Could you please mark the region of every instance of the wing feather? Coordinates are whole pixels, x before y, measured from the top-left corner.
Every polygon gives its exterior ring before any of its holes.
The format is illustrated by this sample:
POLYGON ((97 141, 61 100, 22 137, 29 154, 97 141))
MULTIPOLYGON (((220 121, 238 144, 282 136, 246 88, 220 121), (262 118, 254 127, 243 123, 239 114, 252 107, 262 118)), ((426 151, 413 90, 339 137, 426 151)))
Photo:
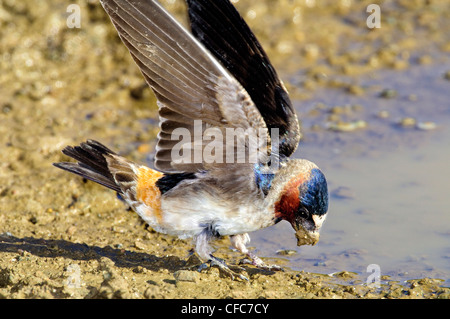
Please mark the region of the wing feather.
MULTIPOLYGON (((184 28, 155 0, 100 0, 124 43, 158 99, 161 132, 158 136, 157 152, 155 158, 155 167, 166 172, 193 172, 212 168, 215 165, 204 161, 189 163, 176 163, 173 159, 173 148, 182 144, 183 148, 189 152, 203 151, 209 141, 205 141, 203 134, 208 128, 217 127, 222 132, 227 128, 254 128, 267 141, 268 137, 266 124, 248 93, 227 69, 196 39, 184 28), (182 141, 172 139, 175 129, 184 129, 191 134, 188 138, 182 141), (201 135, 197 134, 195 125, 198 120, 202 120, 201 135)), ((260 143, 254 140, 243 143, 248 147, 248 143, 260 143)), ((236 138, 242 141, 247 136, 243 135, 236 138)), ((226 148, 228 142, 224 141, 222 147, 226 148)), ((192 154, 186 154, 186 158, 192 158, 192 154)), ((267 154, 267 148, 260 152, 267 154)), ((263 143, 266 148, 270 143, 263 143)), ((259 159, 266 158, 262 154, 259 159)))
POLYGON ((260 112, 265 121, 270 133, 273 128, 279 129, 280 140, 279 151, 282 156, 290 156, 296 149, 300 139, 300 129, 297 117, 287 92, 265 52, 253 33, 233 5, 227 0, 186 0, 188 4, 188 10, 192 33, 227 69, 240 83, 246 90, 260 112))

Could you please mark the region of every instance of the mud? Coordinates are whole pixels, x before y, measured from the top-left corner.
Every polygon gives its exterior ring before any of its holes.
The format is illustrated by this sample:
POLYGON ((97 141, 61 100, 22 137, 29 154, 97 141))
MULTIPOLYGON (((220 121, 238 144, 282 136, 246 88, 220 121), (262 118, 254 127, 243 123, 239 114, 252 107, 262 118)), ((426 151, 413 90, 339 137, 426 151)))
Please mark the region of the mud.
MULTIPOLYGON (((449 289, 441 286, 441 280, 427 278, 409 281, 406 285, 393 281, 387 281, 379 288, 368 286, 354 273, 344 271, 327 275, 287 270, 283 272, 271 272, 245 267, 249 281, 233 281, 221 274, 217 268, 209 268, 201 272, 195 270, 199 261, 187 256, 189 245, 178 240, 169 239, 147 231, 140 225, 117 236, 114 244, 106 245, 75 243, 74 240, 37 238, 37 236, 17 238, 11 235, 1 235, 1 246, 0 297, 7 298, 159 298, 330 298, 449 298, 449 289)), ((96 231, 107 237, 117 233, 110 230, 108 235, 99 227, 96 231)), ((230 257, 223 248, 220 257, 230 257)), ((239 261, 234 255, 233 262, 239 261)))
MULTIPOLYGON (((233 281, 219 273, 216 267, 197 272, 198 261, 191 253, 192 243, 156 233, 150 229, 110 191, 55 169, 51 163, 67 159, 59 152, 66 144, 76 144, 88 138, 99 140, 132 160, 151 163, 158 126, 155 99, 97 1, 78 1, 81 12, 81 28, 67 28, 67 1, 25 1, 5 0, 0 4, 0 298, 450 298, 450 289, 442 285, 442 279, 424 278, 400 282, 384 277, 380 288, 371 287, 357 274, 343 269, 332 274, 320 274, 290 270, 288 253, 267 260, 285 267, 285 272, 270 272, 243 266, 250 282, 233 281)), ((399 1, 382 4, 382 32, 366 28, 366 8, 370 1, 240 1, 236 4, 258 36, 296 101, 307 100, 313 92, 326 88, 337 88, 359 97, 368 93, 354 79, 374 71, 387 69, 402 73, 413 64, 437 64, 450 50, 448 1, 399 1)), ((227 238, 216 242, 217 255, 236 265, 242 256, 230 250, 227 238)), ((161 1, 168 9, 182 19, 185 5, 180 1, 161 1)), ((333 122, 337 130, 348 127, 339 122, 345 109, 335 109, 331 113, 340 117, 333 122)), ((312 124, 304 130, 305 137, 317 127, 312 124)), ((395 93, 386 91, 384 98, 388 99, 395 93)), ((305 118, 321 119, 312 113, 305 118)), ((353 143, 365 143, 357 139, 353 143)))

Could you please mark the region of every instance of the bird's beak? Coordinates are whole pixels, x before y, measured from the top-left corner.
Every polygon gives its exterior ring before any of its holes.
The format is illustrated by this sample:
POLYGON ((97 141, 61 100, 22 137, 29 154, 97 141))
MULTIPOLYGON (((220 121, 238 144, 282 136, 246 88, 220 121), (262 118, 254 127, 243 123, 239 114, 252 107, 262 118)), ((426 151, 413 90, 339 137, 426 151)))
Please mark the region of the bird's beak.
POLYGON ((294 230, 296 231, 295 235, 297 239, 297 246, 308 245, 315 245, 319 240, 320 235, 318 231, 308 231, 301 225, 298 224, 294 226, 294 230))

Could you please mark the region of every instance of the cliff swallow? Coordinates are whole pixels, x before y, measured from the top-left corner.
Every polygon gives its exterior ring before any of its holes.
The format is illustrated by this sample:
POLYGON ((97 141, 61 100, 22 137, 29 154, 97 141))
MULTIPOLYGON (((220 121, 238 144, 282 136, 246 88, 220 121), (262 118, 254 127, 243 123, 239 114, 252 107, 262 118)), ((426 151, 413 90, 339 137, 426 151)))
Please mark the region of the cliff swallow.
POLYGON ((214 256, 208 242, 215 237, 229 236, 233 247, 245 255, 245 261, 263 269, 280 270, 278 266, 268 265, 247 249, 246 245, 250 240, 248 233, 277 223, 282 220, 288 221, 295 231, 298 245, 315 244, 319 239, 319 231, 326 217, 328 205, 327 179, 314 163, 304 159, 289 159, 296 149, 301 137, 299 123, 286 89, 255 36, 229 0, 187 0, 191 33, 175 20, 156 0, 100 0, 104 8, 158 100, 160 123, 154 169, 128 161, 98 142, 90 140, 75 147, 67 146, 62 152, 78 163, 54 163, 57 167, 79 175, 114 190, 156 231, 182 238, 194 238, 195 250, 201 259, 217 266, 231 276, 245 277, 231 270, 224 261, 214 256))

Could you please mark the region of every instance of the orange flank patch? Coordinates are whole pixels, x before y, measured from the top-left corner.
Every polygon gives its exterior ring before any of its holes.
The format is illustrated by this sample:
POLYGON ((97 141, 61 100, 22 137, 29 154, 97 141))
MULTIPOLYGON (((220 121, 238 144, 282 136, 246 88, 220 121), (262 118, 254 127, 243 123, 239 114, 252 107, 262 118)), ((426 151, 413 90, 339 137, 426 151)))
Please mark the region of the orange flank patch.
POLYGON ((144 203, 148 206, 152 208, 154 214, 160 223, 162 219, 161 204, 160 198, 161 194, 158 188, 155 184, 157 180, 163 176, 163 173, 145 167, 139 169, 137 181, 136 194, 138 200, 144 203))

